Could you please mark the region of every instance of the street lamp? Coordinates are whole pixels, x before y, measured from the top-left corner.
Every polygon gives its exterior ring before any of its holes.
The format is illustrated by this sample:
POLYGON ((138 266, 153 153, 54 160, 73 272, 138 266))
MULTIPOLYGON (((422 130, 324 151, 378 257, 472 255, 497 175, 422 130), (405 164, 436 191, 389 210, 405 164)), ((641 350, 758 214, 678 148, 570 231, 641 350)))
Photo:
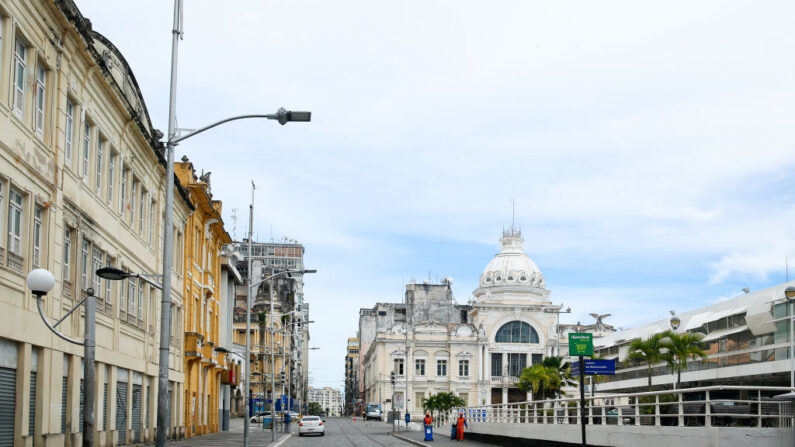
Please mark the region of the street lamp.
MULTIPOLYGON (((156 447, 166 447, 166 432, 163 428, 167 425, 168 413, 168 394, 167 396, 169 366, 171 286, 173 222, 174 206, 173 200, 174 184, 174 151, 177 144, 184 140, 229 121, 251 118, 263 118, 276 120, 283 125, 290 121, 301 122, 310 122, 311 112, 294 112, 280 108, 275 114, 259 115, 243 115, 225 119, 182 135, 177 136, 176 119, 176 92, 178 61, 178 44, 182 36, 182 0, 174 0, 174 8, 172 34, 172 46, 170 72, 170 84, 168 122, 168 130, 165 153, 166 163, 166 174, 165 183, 166 197, 164 215, 163 261, 161 304, 161 333, 159 351, 159 360, 156 435, 156 447)), ((248 413, 245 420, 244 447, 248 447, 248 413)), ((247 366, 249 361, 247 351, 247 366)))
POLYGON ((83 366, 84 384, 84 408, 82 446, 87 447, 94 447, 94 439, 95 415, 94 411, 96 382, 95 372, 95 300, 93 288, 88 288, 84 299, 79 302, 54 324, 50 323, 45 314, 42 306, 43 298, 54 286, 55 282, 53 274, 45 269, 34 269, 28 274, 26 282, 28 287, 36 298, 38 311, 45 325, 55 334, 66 341, 75 344, 84 346, 84 362, 83 366), (82 342, 62 334, 56 329, 60 323, 85 303, 85 329, 84 338, 82 342))
MULTIPOLYGON (((313 269, 283 270, 274 270, 273 274, 255 283, 252 283, 251 252, 251 228, 249 234, 249 284, 247 288, 246 331, 246 350, 245 354, 246 362, 246 394, 250 387, 249 375, 250 369, 250 341, 251 303, 252 291, 257 288, 262 284, 278 276, 285 275, 315 273, 317 271, 313 269)), ((273 287, 271 287, 270 306, 271 326, 269 330, 270 334, 271 370, 271 391, 272 403, 271 408, 272 422, 271 426, 272 436, 272 441, 276 441, 275 422, 275 358, 273 347, 274 332, 273 327, 273 318, 274 314, 273 299, 273 287)), ((244 437, 244 447, 248 447, 249 421, 249 402, 247 398, 245 402, 244 437)))
POLYGON ((784 292, 786 298, 789 304, 789 309, 790 319, 789 323, 790 329, 790 348, 789 352, 790 360, 790 385, 791 389, 795 389, 795 325, 795 307, 793 304, 793 298, 795 298, 795 286, 788 286, 784 292))
POLYGON ((393 370, 390 375, 390 379, 392 386, 392 397, 391 401, 392 411, 391 409, 393 419, 392 424, 392 432, 395 433, 395 422, 396 418, 395 411, 395 394, 396 376, 396 372, 393 370))
POLYGON ((556 355, 560 357, 560 330, 559 321, 561 313, 571 313, 571 309, 569 306, 564 312, 563 307, 563 303, 556 309, 552 308, 553 307, 544 308, 545 313, 556 313, 556 355))

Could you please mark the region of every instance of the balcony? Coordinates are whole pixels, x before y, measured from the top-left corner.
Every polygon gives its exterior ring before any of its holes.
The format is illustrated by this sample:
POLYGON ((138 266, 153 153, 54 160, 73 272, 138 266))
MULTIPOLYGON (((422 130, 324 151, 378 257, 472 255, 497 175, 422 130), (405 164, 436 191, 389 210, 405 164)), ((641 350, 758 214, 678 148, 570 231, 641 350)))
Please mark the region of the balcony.
POLYGON ((204 339, 203 335, 195 332, 185 332, 185 357, 202 357, 203 343, 204 339))
POLYGON ((518 377, 514 376, 492 376, 491 378, 491 382, 495 384, 514 384, 518 382, 518 377))
POLYGON ((202 363, 209 364, 215 364, 217 363, 214 357, 213 353, 214 343, 208 342, 203 344, 201 353, 202 355, 202 363))

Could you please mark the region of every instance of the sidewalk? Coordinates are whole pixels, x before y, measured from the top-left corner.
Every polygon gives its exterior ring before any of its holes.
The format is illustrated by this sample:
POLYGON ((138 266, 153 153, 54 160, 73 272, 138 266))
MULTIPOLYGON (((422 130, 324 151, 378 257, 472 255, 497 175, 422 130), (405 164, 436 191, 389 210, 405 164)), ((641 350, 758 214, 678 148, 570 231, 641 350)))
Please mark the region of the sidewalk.
POLYGON ((440 427, 434 427, 434 441, 424 441, 424 431, 403 431, 394 433, 393 436, 420 447, 460 446, 488 446, 493 444, 487 444, 466 439, 466 432, 465 430, 464 441, 455 441, 450 439, 451 426, 446 424, 440 427))
MULTIPOLYGON (((178 441, 169 441, 165 444, 170 447, 225 447, 243 445, 243 422, 242 418, 232 419, 229 431, 213 433, 194 437, 189 439, 178 441)), ((250 445, 272 447, 279 447, 290 438, 290 435, 281 432, 277 432, 276 437, 276 443, 272 442, 272 435, 270 430, 264 430, 257 424, 252 424, 249 431, 249 439, 250 445)), ((147 447, 154 446, 152 442, 151 444, 143 444, 147 447)))

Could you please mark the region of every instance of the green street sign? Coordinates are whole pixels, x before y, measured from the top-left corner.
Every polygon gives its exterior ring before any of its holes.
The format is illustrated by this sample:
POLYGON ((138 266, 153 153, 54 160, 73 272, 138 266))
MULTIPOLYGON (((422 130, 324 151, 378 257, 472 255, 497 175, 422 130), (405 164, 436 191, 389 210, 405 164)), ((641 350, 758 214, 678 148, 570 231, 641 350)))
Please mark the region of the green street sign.
POLYGON ((569 356, 593 356, 593 334, 589 333, 569 333, 569 356))

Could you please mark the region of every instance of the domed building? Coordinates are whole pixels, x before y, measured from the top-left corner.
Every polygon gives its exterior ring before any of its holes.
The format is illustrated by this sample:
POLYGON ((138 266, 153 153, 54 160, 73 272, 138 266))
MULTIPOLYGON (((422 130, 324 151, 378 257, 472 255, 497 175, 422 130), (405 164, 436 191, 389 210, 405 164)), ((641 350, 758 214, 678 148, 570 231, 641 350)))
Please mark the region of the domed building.
POLYGON ((544 277, 539 268, 523 250, 523 241, 520 230, 513 226, 503 232, 500 251, 485 267, 479 279, 479 286, 475 291, 469 318, 478 329, 480 366, 479 403, 500 403, 526 400, 529 396, 515 386, 523 368, 542 361, 543 357, 552 353, 555 341, 556 314, 561 306, 551 304, 544 277))
POLYGON ((446 278, 439 284, 407 283, 404 303, 378 303, 372 308, 360 309, 359 330, 361 353, 358 373, 360 398, 367 404, 380 404, 384 411, 390 410, 393 404, 402 414, 407 410, 414 416, 422 415, 422 399, 439 392, 452 392, 463 398, 470 405, 523 401, 531 397, 516 386, 521 371, 552 353, 555 342, 556 314, 561 306, 551 304, 543 275, 538 267, 523 250, 521 232, 513 226, 502 234, 500 250, 484 269, 472 298, 467 305, 456 304, 452 293, 452 279, 446 278), (390 380, 393 370, 396 377, 394 387, 390 380))

